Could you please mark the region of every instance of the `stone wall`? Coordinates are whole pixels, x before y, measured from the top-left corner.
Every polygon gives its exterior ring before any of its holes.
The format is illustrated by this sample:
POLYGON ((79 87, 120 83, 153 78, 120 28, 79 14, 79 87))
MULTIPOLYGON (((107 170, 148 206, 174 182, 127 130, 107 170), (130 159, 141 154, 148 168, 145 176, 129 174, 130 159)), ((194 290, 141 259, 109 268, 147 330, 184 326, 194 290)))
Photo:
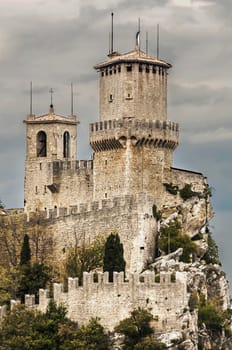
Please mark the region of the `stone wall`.
POLYGON ((89 245, 99 235, 106 237, 112 232, 117 231, 124 246, 124 255, 126 262, 126 270, 132 272, 141 272, 145 265, 153 260, 155 240, 157 233, 157 223, 152 214, 152 207, 154 203, 154 197, 142 194, 137 195, 123 196, 112 199, 96 201, 92 201, 66 208, 58 208, 41 212, 33 213, 28 213, 28 227, 35 224, 37 216, 43 219, 41 223, 44 231, 53 234, 54 252, 58 260, 64 256, 65 249, 75 245, 76 244, 80 245, 84 243, 89 245))
MULTIPOLYGON (((176 272, 175 281, 171 281, 171 274, 167 272, 160 272, 160 282, 155 282, 155 277, 154 273, 147 273, 142 276, 135 274, 130 274, 125 282, 123 273, 114 273, 114 282, 108 282, 108 272, 103 274, 98 272, 98 281, 94 282, 93 273, 84 273, 83 278, 83 286, 79 286, 78 278, 68 278, 68 291, 64 293, 64 288, 62 284, 54 284, 53 296, 56 303, 65 305, 67 307, 68 317, 81 325, 87 323, 91 317, 99 317, 102 325, 107 329, 112 331, 119 321, 130 316, 130 312, 139 307, 146 309, 155 317, 154 326, 156 331, 162 330, 162 332, 167 331, 177 330, 181 331, 182 322, 179 317, 188 309, 188 299, 186 274, 183 272, 176 272)), ((49 302, 48 292, 44 290, 40 290, 40 296, 38 309, 44 312, 49 302)), ((34 307, 34 296, 26 296, 25 301, 29 307, 34 307)))
POLYGON ((130 117, 128 118, 148 119, 153 120, 157 119, 162 120, 166 120, 167 116, 167 68, 156 66, 152 64, 145 64, 131 63, 127 63, 123 63, 108 67, 100 71, 100 120, 102 121, 112 119, 130 117), (130 66, 131 70, 126 67, 130 66))
POLYGON ((66 207, 84 202, 92 199, 93 187, 93 171, 92 169, 93 165, 92 161, 58 161, 50 162, 48 158, 42 159, 38 160, 26 160, 25 202, 25 208, 26 212, 38 210, 52 209, 56 207, 66 207))

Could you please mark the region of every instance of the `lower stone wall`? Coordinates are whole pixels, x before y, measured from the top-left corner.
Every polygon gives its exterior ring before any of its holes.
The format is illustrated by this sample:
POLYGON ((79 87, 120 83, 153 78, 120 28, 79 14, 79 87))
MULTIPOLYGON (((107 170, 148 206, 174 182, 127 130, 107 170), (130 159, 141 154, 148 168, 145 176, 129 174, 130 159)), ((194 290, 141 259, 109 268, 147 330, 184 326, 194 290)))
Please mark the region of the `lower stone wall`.
MULTIPOLYGON (((121 320, 130 316, 130 312, 139 307, 148 310, 154 317, 154 327, 157 332, 182 330, 182 322, 181 317, 188 308, 187 279, 184 272, 176 272, 175 281, 172 281, 170 272, 160 272, 160 282, 155 282, 155 276, 152 272, 141 275, 137 274, 129 274, 128 281, 124 281, 124 273, 114 273, 114 283, 108 282, 108 273, 98 273, 98 281, 94 282, 93 273, 84 273, 83 280, 83 286, 78 286, 78 278, 69 278, 68 283, 68 291, 64 292, 62 284, 54 284, 54 300, 58 305, 62 304, 66 306, 69 318, 81 325, 87 324, 91 317, 100 317, 100 322, 107 330, 112 331, 121 320)), ((49 302, 48 292, 44 290, 40 290, 40 301, 37 308, 44 312, 49 302)), ((33 296, 27 296, 25 300, 28 307, 35 307, 33 296)))

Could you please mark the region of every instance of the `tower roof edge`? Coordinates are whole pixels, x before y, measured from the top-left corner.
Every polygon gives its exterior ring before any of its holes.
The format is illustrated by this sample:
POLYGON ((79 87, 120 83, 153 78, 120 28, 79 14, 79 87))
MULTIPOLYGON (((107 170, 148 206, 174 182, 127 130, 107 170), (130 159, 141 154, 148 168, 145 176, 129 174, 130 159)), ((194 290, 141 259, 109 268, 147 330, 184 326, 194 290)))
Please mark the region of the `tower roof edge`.
POLYGON ((96 70, 110 66, 114 64, 125 63, 140 63, 151 64, 161 66, 169 69, 173 66, 170 63, 147 54, 143 51, 137 48, 125 54, 121 54, 117 52, 113 52, 115 53, 108 55, 109 59, 94 66, 96 70))

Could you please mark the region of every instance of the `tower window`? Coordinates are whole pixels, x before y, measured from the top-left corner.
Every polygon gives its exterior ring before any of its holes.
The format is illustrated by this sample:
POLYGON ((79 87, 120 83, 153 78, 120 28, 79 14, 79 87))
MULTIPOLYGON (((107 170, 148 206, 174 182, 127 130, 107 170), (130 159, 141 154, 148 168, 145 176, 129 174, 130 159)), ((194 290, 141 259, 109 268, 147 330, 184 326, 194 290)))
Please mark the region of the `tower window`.
POLYGON ((110 75, 112 75, 112 70, 110 70, 110 75))
POLYGON ((120 74, 121 70, 121 66, 118 66, 118 71, 120 74))
POLYGON ((39 131, 37 135, 37 157, 46 157, 47 155, 47 137, 45 132, 43 131, 39 131))
POLYGON ((149 65, 146 65, 146 73, 149 73, 150 72, 149 65))
POLYGON ((114 67, 114 74, 116 74, 117 70, 116 71, 116 67, 114 67))
POLYGON ((104 71, 102 71, 101 74, 102 78, 104 75, 104 71))
POLYGON ((42 170, 42 163, 39 163, 40 170, 42 170))
POLYGON ((106 76, 108 76, 108 70, 105 71, 106 76))
POLYGON ((132 70, 132 65, 128 65, 127 68, 126 66, 127 72, 131 72, 132 70))
POLYGON ((70 137, 69 132, 65 131, 63 137, 63 157, 65 158, 69 158, 70 156, 70 137))
POLYGON ((35 193, 38 194, 38 186, 35 186, 35 193))
POLYGON ((139 72, 142 72, 143 70, 142 64, 139 64, 139 72))
POLYGON ((155 75, 156 71, 156 67, 154 65, 152 68, 152 71, 155 75))
POLYGON ((109 102, 113 102, 113 95, 111 93, 109 96, 109 102))

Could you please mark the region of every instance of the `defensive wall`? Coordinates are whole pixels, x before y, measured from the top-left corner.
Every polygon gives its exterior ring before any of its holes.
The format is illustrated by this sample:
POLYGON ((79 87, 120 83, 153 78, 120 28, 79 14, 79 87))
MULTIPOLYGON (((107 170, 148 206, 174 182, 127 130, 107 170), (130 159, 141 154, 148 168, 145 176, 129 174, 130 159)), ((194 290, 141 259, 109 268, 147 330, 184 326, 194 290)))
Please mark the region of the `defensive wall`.
POLYGON ((92 243, 97 236, 107 237, 111 232, 116 231, 119 235, 124 247, 124 256, 127 263, 126 270, 132 272, 141 272, 147 262, 152 262, 154 255, 154 248, 157 231, 157 223, 152 214, 152 207, 155 201, 154 197, 142 194, 130 195, 97 201, 91 201, 74 206, 62 207, 27 213, 19 211, 18 215, 0 215, 0 227, 10 227, 16 223, 19 230, 30 235, 35 231, 44 235, 42 237, 53 237, 52 242, 53 253, 58 261, 65 257, 66 248, 70 248, 76 244, 79 246, 92 243))
MULTIPOLYGON (((53 297, 55 302, 59 305, 64 305, 67 309, 67 316, 81 325, 88 323, 90 317, 99 317, 102 325, 107 329, 112 331, 119 321, 130 316, 130 312, 139 307, 148 310, 154 317, 154 326, 157 331, 161 330, 163 331, 181 330, 181 324, 180 317, 188 308, 187 279, 185 272, 177 272, 174 276, 169 272, 161 272, 159 278, 155 277, 153 272, 144 273, 143 275, 133 274, 128 274, 128 280, 124 280, 124 274, 115 272, 113 282, 109 282, 108 276, 108 272, 97 274, 97 281, 93 273, 87 273, 85 272, 83 276, 83 285, 79 286, 78 278, 68 278, 68 290, 65 292, 63 284, 53 284, 53 297)), ((26 295, 25 302, 28 307, 36 308, 44 312, 50 300, 48 290, 40 290, 39 295, 39 304, 35 306, 35 300, 34 296, 26 295)))

